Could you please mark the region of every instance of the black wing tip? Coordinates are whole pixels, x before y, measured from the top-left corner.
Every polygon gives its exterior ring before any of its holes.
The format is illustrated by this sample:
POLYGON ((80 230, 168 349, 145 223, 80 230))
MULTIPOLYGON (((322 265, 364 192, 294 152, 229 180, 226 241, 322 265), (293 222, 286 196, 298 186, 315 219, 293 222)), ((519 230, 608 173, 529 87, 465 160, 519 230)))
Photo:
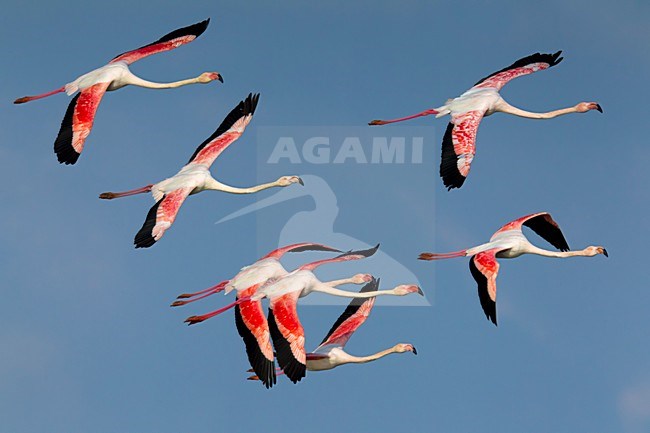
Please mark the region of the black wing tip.
POLYGON ((563 59, 563 57, 560 57, 562 50, 560 50, 553 54, 547 53, 539 53, 539 52, 523 57, 516 61, 511 65, 487 76, 478 81, 475 86, 492 77, 493 76, 505 71, 516 68, 523 67, 532 63, 545 63, 549 64, 549 68, 554 66, 560 63, 563 59))
POLYGON ((451 135, 453 130, 454 124, 450 122, 447 127, 443 140, 440 167, 440 175, 443 181, 444 186, 449 191, 455 188, 459 188, 464 184, 466 177, 462 175, 458 169, 457 163, 458 157, 455 152, 451 135))
POLYGON ((341 250, 323 245, 318 245, 315 244, 311 245, 307 245, 299 247, 298 247, 288 250, 288 252, 292 253, 310 251, 318 251, 337 252, 341 252, 341 250))
MULTIPOLYGON (((375 278, 377 277, 372 276, 371 280, 360 289, 360 292, 362 292, 377 291, 378 288, 380 283, 380 278, 375 278)), ((358 298, 362 300, 364 299, 360 298, 358 298)))
POLYGON ((474 262, 476 256, 472 256, 469 261, 470 271, 478 286, 478 294, 481 306, 485 315, 487 320, 491 321, 497 327, 497 319, 496 302, 492 300, 489 296, 487 288, 488 283, 486 277, 479 271, 474 262))
POLYGON ((341 254, 336 258, 339 258, 344 257, 352 255, 360 255, 366 258, 373 256, 378 250, 380 246, 379 242, 376 246, 363 250, 350 250, 341 254))
POLYGON ((258 377, 264 386, 268 389, 275 385, 277 378, 275 370, 275 362, 266 358, 263 354, 259 346, 255 337, 245 324, 241 315, 240 305, 236 305, 235 310, 235 317, 236 327, 241 338, 243 339, 248 359, 252 369, 258 377))
POLYGON ((60 129, 54 144, 54 150, 59 163, 69 165, 74 165, 77 161, 80 155, 72 146, 73 134, 73 130, 72 126, 75 107, 81 93, 77 93, 71 101, 67 109, 61 124, 60 129))
POLYGON ((197 38, 204 33, 207 28, 211 18, 207 18, 207 19, 197 23, 184 27, 180 28, 169 33, 162 37, 154 43, 159 43, 164 42, 178 38, 178 37, 189 36, 191 35, 197 38))
POLYGON ((260 93, 254 94, 250 92, 246 99, 240 102, 242 116, 249 115, 253 115, 255 111, 260 97, 260 93))
POLYGON ((198 154, 205 147, 213 140, 227 131, 240 119, 248 115, 253 115, 258 103, 260 94, 249 93, 249 95, 243 100, 238 103, 236 107, 231 110, 213 134, 201 143, 189 159, 188 163, 190 163, 198 154))
POLYGON ((156 217, 158 208, 160 204, 165 198, 165 195, 158 202, 151 207, 141 228, 135 236, 134 239, 134 244, 136 249, 141 248, 148 248, 157 243, 152 234, 152 231, 156 223, 156 217))
POLYGON ((294 356, 289 343, 284 337, 278 327, 272 309, 269 309, 268 320, 269 328, 279 365, 285 374, 294 384, 298 382, 304 377, 306 376, 306 365, 298 361, 294 356))

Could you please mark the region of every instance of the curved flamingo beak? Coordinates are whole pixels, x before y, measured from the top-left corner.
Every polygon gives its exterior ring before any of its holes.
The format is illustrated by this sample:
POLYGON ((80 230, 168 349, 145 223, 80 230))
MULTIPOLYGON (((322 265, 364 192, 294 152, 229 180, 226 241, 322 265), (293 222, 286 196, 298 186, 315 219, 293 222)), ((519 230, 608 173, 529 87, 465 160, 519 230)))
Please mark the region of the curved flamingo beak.
POLYGON ((223 83, 224 82, 223 78, 221 74, 216 74, 218 75, 217 80, 218 80, 223 83))
POLYGON ((303 186, 304 186, 304 180, 303 182, 302 178, 298 177, 298 183, 303 186))
POLYGON ((415 347, 416 346, 412 346, 413 351, 412 349, 412 351, 414 355, 417 355, 417 351, 415 347))
POLYGON ((603 113, 602 107, 600 106, 601 105, 597 103, 596 106, 596 110, 600 112, 601 113, 603 113))
POLYGON ((609 257, 608 254, 607 250, 604 248, 602 248, 602 253, 605 257, 609 257))

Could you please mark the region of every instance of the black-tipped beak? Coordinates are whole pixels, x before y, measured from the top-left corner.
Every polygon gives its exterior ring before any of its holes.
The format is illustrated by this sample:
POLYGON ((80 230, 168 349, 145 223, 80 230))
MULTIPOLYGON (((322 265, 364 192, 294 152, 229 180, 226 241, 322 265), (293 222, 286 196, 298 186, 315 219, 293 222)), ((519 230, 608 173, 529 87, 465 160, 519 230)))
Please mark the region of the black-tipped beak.
POLYGON ((418 294, 421 294, 419 295, 424 296, 424 293, 422 289, 418 286, 418 294))
POLYGON ((601 106, 599 105, 601 104, 596 104, 596 107, 597 111, 600 111, 598 112, 603 113, 603 110, 601 106))
POLYGON ((607 250, 603 248, 603 254, 605 257, 609 257, 608 254, 607 250))
POLYGON ((416 355, 417 355, 417 351, 414 345, 413 347, 412 345, 413 349, 413 354, 416 355))
POLYGON ((303 182, 302 178, 298 177, 298 183, 303 186, 304 186, 304 180, 303 182))

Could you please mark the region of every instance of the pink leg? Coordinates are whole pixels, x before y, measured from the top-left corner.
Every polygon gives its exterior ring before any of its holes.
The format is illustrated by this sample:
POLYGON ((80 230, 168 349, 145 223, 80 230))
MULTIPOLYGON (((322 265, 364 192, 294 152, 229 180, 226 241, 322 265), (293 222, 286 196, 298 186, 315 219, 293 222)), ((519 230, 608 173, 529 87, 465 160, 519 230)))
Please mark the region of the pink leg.
POLYGON ((238 299, 233 303, 229 304, 222 308, 206 314, 198 316, 191 316, 187 318, 184 322, 190 325, 196 324, 206 320, 222 313, 236 306, 237 305, 250 300, 251 298, 250 296, 246 296, 238 299))
POLYGON ((111 199, 134 195, 143 193, 147 193, 151 191, 153 184, 146 185, 147 186, 127 191, 115 193, 113 192, 109 192, 101 193, 99 196, 100 199, 105 199, 109 200, 111 199))
POLYGON ((446 253, 421 253, 418 259, 421 260, 435 260, 452 258, 459 257, 464 257, 466 254, 466 250, 459 251, 446 253))
POLYGON ((438 111, 431 109, 426 110, 414 115, 409 116, 390 120, 374 120, 368 123, 370 125, 382 125, 399 122, 416 118, 425 116, 438 114, 438 111))
POLYGON ((19 98, 14 101, 14 104, 20 104, 28 102, 34 100, 40 99, 56 94, 60 93, 65 91, 65 86, 60 88, 53 91, 38 95, 32 96, 27 96, 19 98))
POLYGON ((181 306, 207 297, 213 294, 218 293, 224 290, 226 285, 230 281, 224 281, 205 290, 193 293, 187 293, 179 295, 176 299, 194 298, 185 301, 181 301, 177 300, 171 304, 172 307, 181 306))

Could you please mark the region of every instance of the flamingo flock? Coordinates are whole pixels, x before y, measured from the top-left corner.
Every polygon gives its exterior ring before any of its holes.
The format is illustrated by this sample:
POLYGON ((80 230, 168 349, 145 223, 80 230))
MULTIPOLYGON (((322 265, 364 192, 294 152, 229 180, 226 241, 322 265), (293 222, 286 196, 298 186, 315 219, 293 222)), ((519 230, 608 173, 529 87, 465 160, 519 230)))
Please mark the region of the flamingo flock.
MULTIPOLYGON (((425 295, 416 281, 381 290, 379 278, 368 273, 359 273, 335 280, 321 281, 314 273, 320 266, 371 259, 380 245, 363 250, 347 250, 312 242, 301 242, 277 248, 239 271, 235 276, 200 291, 180 294, 170 306, 184 306, 222 292, 227 295, 234 291, 235 300, 222 307, 204 314, 188 316, 184 323, 195 325, 233 309, 236 329, 244 344, 252 375, 247 379, 261 382, 264 387, 271 388, 277 383, 277 376, 284 375, 294 384, 301 381, 308 371, 330 370, 345 364, 364 364, 394 353, 418 352, 411 343, 402 343, 368 356, 354 356, 344 350, 353 333, 367 320, 378 296, 425 295), (314 351, 307 353, 305 346, 309 333, 305 331, 298 314, 298 300, 313 293, 353 299, 314 351), (292 270, 286 269, 281 261, 286 254, 303 252, 337 254, 328 258, 305 263, 292 270), (364 285, 358 292, 337 288, 346 285, 364 285)), ((440 173, 444 186, 449 190, 462 187, 468 175, 476 152, 476 135, 482 118, 500 112, 533 119, 548 119, 567 114, 603 110, 598 102, 581 102, 571 107, 540 113, 525 111, 506 102, 498 93, 510 80, 558 65, 563 59, 559 51, 553 54, 533 53, 480 80, 466 92, 438 107, 393 120, 373 120, 368 125, 384 125, 431 115, 438 117, 450 114, 451 120, 443 136, 440 173)), ((304 186, 303 179, 296 175, 283 175, 275 181, 249 187, 236 187, 217 181, 211 174, 210 167, 228 147, 242 136, 253 117, 259 102, 259 94, 248 93, 227 115, 213 134, 200 144, 177 174, 159 182, 123 192, 103 192, 99 199, 109 200, 139 194, 151 193, 155 201, 133 241, 135 248, 149 248, 160 240, 173 223, 188 196, 209 190, 238 194, 250 194, 277 187, 284 188, 297 183, 304 186)), ((194 78, 166 83, 151 82, 134 75, 129 68, 131 64, 150 55, 171 50, 191 42, 204 33, 210 23, 209 19, 175 30, 140 48, 122 53, 106 64, 53 91, 15 99, 16 105, 62 93, 72 96, 54 143, 54 150, 60 164, 76 164, 92 128, 98 107, 105 93, 130 85, 154 89, 165 89, 224 80, 219 72, 205 72, 194 78)), ((503 225, 486 243, 449 253, 421 253, 419 259, 425 261, 469 257, 470 271, 477 284, 480 304, 487 319, 497 326, 496 285, 500 259, 508 259, 530 254, 553 258, 609 256, 603 246, 591 246, 572 252, 559 226, 548 212, 539 212, 522 217, 503 225), (531 244, 522 230, 524 226, 531 229, 559 251, 546 250, 531 244)), ((269 203, 279 200, 268 198, 269 203)))

